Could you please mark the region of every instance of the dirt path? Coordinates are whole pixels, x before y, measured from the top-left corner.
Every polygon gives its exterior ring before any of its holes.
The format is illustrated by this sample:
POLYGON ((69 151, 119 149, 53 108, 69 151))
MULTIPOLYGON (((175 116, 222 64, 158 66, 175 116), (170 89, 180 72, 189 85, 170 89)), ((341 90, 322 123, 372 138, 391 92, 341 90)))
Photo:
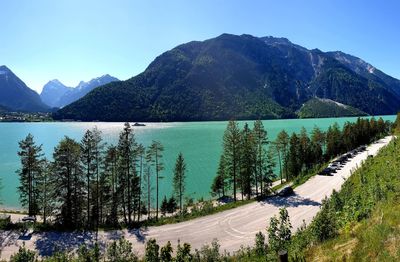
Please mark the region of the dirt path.
MULTIPOLYGON (((255 234, 259 231, 265 232, 269 219, 278 213, 279 207, 287 206, 294 231, 304 222, 309 223, 318 211, 322 200, 331 194, 333 189, 338 190, 355 169, 361 165, 368 155, 376 155, 381 148, 390 142, 391 137, 387 137, 369 146, 367 151, 361 153, 354 157, 339 171, 333 176, 316 176, 295 189, 295 195, 286 198, 274 197, 262 202, 257 202, 242 206, 234 209, 176 224, 167 225, 139 230, 128 230, 104 232, 99 232, 99 240, 104 245, 111 240, 124 236, 132 242, 135 250, 141 255, 144 251, 144 245, 147 239, 156 238, 159 244, 163 245, 170 240, 174 247, 178 241, 191 243, 193 249, 200 249, 204 244, 209 243, 216 237, 219 241, 222 251, 234 252, 242 246, 254 245, 255 234)), ((18 250, 18 246, 25 242, 27 247, 38 251, 40 255, 49 255, 56 245, 60 248, 74 248, 84 243, 90 243, 95 239, 93 233, 69 233, 45 232, 22 238, 16 233, 4 232, 0 236, 0 244, 2 248, 1 258, 8 259, 10 255, 18 250)))

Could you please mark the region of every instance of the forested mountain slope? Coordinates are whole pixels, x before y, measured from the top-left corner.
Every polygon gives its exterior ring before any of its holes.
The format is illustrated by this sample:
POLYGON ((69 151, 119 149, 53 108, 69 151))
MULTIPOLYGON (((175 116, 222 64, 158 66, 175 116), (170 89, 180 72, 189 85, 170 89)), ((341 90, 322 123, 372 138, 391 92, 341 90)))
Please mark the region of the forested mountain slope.
POLYGON ((249 35, 236 35, 224 34, 218 37, 201 42, 195 41, 184 44, 164 53, 155 59, 143 73, 125 81, 111 83, 94 90, 81 99, 60 110, 53 116, 57 119, 94 120, 115 121, 180 121, 203 120, 250 119, 287 118, 296 117, 295 113, 307 101, 315 97, 332 100, 358 109, 369 114, 394 114, 400 107, 400 89, 397 81, 377 70, 370 70, 368 74, 361 70, 362 65, 353 66, 353 62, 341 59, 333 53, 324 53, 317 49, 309 50, 293 43, 283 38, 265 37, 260 38, 249 35))

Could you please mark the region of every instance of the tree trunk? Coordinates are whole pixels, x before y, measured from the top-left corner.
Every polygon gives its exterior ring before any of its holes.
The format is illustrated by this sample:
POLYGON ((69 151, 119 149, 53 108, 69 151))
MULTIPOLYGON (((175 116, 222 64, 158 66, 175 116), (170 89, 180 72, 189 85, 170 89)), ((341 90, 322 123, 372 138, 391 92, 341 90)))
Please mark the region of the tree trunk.
POLYGON ((158 165, 158 151, 157 147, 155 153, 156 169, 156 218, 158 221, 158 209, 159 199, 158 201, 159 195, 159 182, 158 165))

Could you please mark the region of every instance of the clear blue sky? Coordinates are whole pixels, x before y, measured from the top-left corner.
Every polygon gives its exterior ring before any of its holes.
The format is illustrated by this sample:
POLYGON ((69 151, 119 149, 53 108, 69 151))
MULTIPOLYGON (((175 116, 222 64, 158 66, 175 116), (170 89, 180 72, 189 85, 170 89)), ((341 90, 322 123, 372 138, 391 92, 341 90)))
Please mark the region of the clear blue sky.
POLYGON ((33 89, 39 91, 47 81, 57 78, 66 85, 75 86, 81 80, 86 80, 108 73, 124 80, 142 72, 155 57, 179 44, 193 40, 202 40, 214 37, 223 33, 250 34, 257 36, 275 36, 286 37, 293 42, 309 48, 318 48, 324 51, 339 50, 358 56, 396 78, 400 78, 400 1, 358 0, 242 0, 145 0, 141 1, 127 0, 7 0, 0 2, 0 65, 5 64, 33 89))

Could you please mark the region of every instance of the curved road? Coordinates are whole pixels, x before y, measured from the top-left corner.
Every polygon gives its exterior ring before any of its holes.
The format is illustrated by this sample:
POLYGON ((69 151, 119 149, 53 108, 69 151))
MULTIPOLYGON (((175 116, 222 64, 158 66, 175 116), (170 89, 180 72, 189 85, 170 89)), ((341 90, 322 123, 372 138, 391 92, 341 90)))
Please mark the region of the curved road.
MULTIPOLYGON (((286 206, 288 210, 293 229, 296 230, 304 221, 308 224, 318 211, 322 200, 331 194, 333 189, 338 190, 345 181, 357 167, 361 165, 368 155, 376 155, 381 148, 391 141, 391 137, 389 136, 376 142, 368 147, 367 151, 360 153, 349 161, 342 169, 332 176, 314 176, 305 183, 295 189, 295 195, 286 198, 274 197, 262 202, 251 203, 234 209, 176 224, 153 227, 141 230, 99 232, 99 241, 104 244, 123 235, 132 242, 135 250, 142 256, 144 249, 145 241, 150 238, 156 238, 158 243, 163 246, 169 240, 174 247, 179 241, 191 243, 193 249, 199 249, 205 244, 209 244, 215 237, 220 242, 221 249, 231 253, 238 250, 242 246, 253 246, 256 232, 265 231, 271 217, 277 215, 280 207, 286 206)), ((18 250, 18 246, 25 242, 28 248, 37 249, 40 255, 45 255, 50 253, 54 246, 61 248, 72 248, 84 243, 90 243, 94 238, 94 234, 68 233, 60 233, 52 232, 36 234, 25 239, 20 239, 12 233, 3 231, 3 236, 0 235, 0 244, 2 248, 1 258, 8 259, 11 254, 18 250)))

